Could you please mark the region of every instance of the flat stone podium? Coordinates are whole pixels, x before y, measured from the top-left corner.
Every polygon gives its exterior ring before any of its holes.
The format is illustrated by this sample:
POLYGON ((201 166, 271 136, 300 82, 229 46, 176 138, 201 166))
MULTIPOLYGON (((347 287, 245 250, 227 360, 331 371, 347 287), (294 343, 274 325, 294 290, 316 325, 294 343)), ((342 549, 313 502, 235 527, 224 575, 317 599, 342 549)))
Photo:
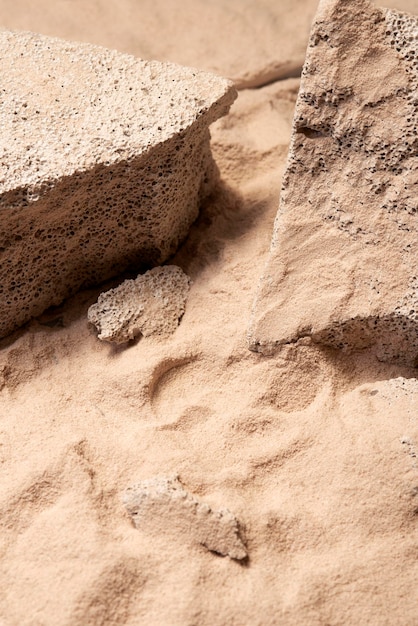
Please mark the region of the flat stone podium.
POLYGON ((90 45, 73 43, 30 33, 0 31, 1 104, 0 110, 0 338, 53 305, 57 305, 80 288, 101 282, 129 268, 136 270, 160 264, 174 253, 198 214, 201 201, 210 192, 218 174, 210 149, 208 125, 227 113, 237 94, 231 82, 208 73, 167 63, 141 61, 133 57, 90 45))

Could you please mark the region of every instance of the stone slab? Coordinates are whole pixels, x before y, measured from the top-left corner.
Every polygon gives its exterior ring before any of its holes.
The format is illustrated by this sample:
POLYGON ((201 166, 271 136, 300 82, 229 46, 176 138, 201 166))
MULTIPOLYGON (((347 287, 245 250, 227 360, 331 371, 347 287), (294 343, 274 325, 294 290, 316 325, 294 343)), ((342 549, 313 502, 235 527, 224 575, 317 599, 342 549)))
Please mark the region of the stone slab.
POLYGON ((325 345, 346 350, 371 348, 379 359, 414 366, 418 365, 418 196, 418 21, 416 17, 391 10, 379 9, 366 0, 322 0, 313 24, 295 112, 291 144, 271 246, 270 256, 259 287, 249 332, 250 348, 270 355, 281 346, 306 337, 325 345))
POLYGON ((136 269, 161 263, 173 254, 196 218, 202 198, 209 193, 218 175, 210 150, 208 125, 227 112, 236 95, 232 83, 217 76, 172 64, 142 61, 131 56, 85 44, 78 44, 29 33, 0 31, 2 85, 0 115, 1 134, 0 141, 0 338, 50 306, 58 304, 81 287, 99 283, 129 268, 136 269))

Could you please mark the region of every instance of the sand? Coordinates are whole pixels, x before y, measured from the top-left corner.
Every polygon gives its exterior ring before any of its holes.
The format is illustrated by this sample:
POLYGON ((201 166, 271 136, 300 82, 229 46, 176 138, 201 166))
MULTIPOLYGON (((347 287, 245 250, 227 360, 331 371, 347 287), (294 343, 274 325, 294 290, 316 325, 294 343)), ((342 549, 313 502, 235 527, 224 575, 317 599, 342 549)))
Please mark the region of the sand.
MULTIPOLYGON (((223 181, 205 205, 185 244, 170 262, 181 267, 193 280, 183 319, 170 338, 146 337, 122 347, 99 342, 95 329, 87 322, 87 308, 97 300, 99 288, 80 293, 0 343, 0 626, 40 626, 137 625, 178 626, 417 625, 418 556, 418 383, 414 369, 380 363, 366 351, 351 356, 302 342, 286 347, 273 358, 248 351, 246 333, 257 284, 267 258, 299 81, 296 77, 279 79, 263 87, 242 90, 229 115, 212 126, 212 147, 223 181), (142 480, 177 475, 186 491, 215 510, 228 508, 239 521, 248 556, 244 561, 221 556, 172 532, 142 532, 133 525, 123 503, 124 490, 142 480)), ((71 37, 119 47, 106 38, 124 25, 125 43, 136 40, 135 22, 105 8, 110 2, 34 2, 1 0, 0 17, 4 26, 32 28, 48 34, 66 35, 71 21, 71 37)), ((294 2, 244 2, 267 20, 278 3, 282 14, 281 28, 291 37, 303 29, 294 17, 294 2)), ((167 57, 173 44, 163 19, 154 20, 150 4, 142 3, 155 40, 167 41, 167 57)), ((180 35, 175 40, 176 55, 187 55, 180 35)), ((260 62, 259 32, 254 31, 255 55, 260 62)), ((211 34, 222 50, 222 29, 211 34)), ((304 22, 308 5, 300 2, 300 21, 304 22)), ((206 37, 208 24, 193 22, 206 37)), ((251 34, 241 43, 247 55, 251 34)))

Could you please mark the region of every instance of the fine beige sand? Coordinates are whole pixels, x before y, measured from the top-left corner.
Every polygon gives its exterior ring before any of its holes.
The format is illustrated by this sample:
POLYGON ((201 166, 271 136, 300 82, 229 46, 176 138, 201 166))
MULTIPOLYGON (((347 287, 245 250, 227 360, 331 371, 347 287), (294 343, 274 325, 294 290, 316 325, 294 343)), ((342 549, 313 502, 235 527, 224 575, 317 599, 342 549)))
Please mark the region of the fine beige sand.
MULTIPOLYGON (((192 280, 184 317, 174 334, 165 339, 152 335, 122 347, 100 342, 86 315, 103 288, 85 290, 0 343, 0 626, 288 626, 387 625, 416 626, 418 622, 418 384, 416 370, 379 362, 365 351, 349 356, 302 341, 285 347, 272 358, 248 351, 246 334, 258 281, 267 259, 300 79, 294 76, 303 61, 303 51, 316 3, 310 0, 170 1, 124 0, 120 2, 70 0, 0 0, 0 23, 7 28, 23 28, 110 46, 139 55, 183 62, 225 73, 243 86, 230 114, 212 126, 212 149, 221 173, 221 183, 205 205, 184 246, 170 262, 181 267, 192 280), (186 492, 216 510, 227 508, 238 519, 249 558, 242 560, 216 555, 159 519, 144 532, 135 527, 123 503, 125 489, 146 479, 178 476, 186 492)), ((418 12, 418 2, 390 5, 418 12)))

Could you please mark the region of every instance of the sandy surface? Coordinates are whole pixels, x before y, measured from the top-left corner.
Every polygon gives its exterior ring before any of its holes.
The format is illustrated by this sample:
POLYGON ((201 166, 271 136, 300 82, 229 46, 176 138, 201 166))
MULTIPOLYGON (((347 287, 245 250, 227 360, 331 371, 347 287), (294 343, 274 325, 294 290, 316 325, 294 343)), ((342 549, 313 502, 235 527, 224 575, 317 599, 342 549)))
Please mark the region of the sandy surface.
MULTIPOLYGON (((348 356, 302 343, 284 348, 278 356, 269 358, 247 351, 246 331, 257 283, 267 257, 299 81, 291 77, 258 89, 242 90, 228 117, 216 123, 212 130, 214 152, 223 181, 206 205, 183 247, 171 262, 180 266, 193 280, 184 318, 170 339, 142 338, 126 348, 100 343, 86 316, 100 289, 83 292, 0 344, 0 626, 171 625, 203 626, 302 625, 416 625, 418 621, 418 463, 418 383, 415 370, 382 364, 365 353, 348 356), (121 500, 126 487, 154 476, 179 476, 186 490, 215 509, 228 507, 240 522, 249 557, 244 563, 217 555, 169 531, 143 533, 133 526, 121 500)), ((95 2, 30 2, 1 0, 0 17, 4 25, 36 29, 49 33, 118 46, 106 33, 118 33, 119 13, 95 2)), ((280 5, 283 32, 299 34, 313 3, 241 2, 265 19, 280 5), (301 8, 294 22, 295 5, 301 8)), ((138 0, 136 9, 153 28, 151 39, 169 42, 174 23, 156 19, 148 3, 138 0)), ((172 60, 190 58, 192 44, 177 36, 172 60)), ((261 59, 259 25, 243 42, 246 56, 253 37, 257 64, 261 59)), ((124 18, 127 47, 137 36, 135 21, 124 18)), ((227 21, 211 34, 221 50, 227 21)), ((206 38, 208 24, 201 20, 192 26, 206 38)), ((237 73, 245 75, 247 55, 237 73)), ((213 2, 215 14, 222 3, 213 2)))

